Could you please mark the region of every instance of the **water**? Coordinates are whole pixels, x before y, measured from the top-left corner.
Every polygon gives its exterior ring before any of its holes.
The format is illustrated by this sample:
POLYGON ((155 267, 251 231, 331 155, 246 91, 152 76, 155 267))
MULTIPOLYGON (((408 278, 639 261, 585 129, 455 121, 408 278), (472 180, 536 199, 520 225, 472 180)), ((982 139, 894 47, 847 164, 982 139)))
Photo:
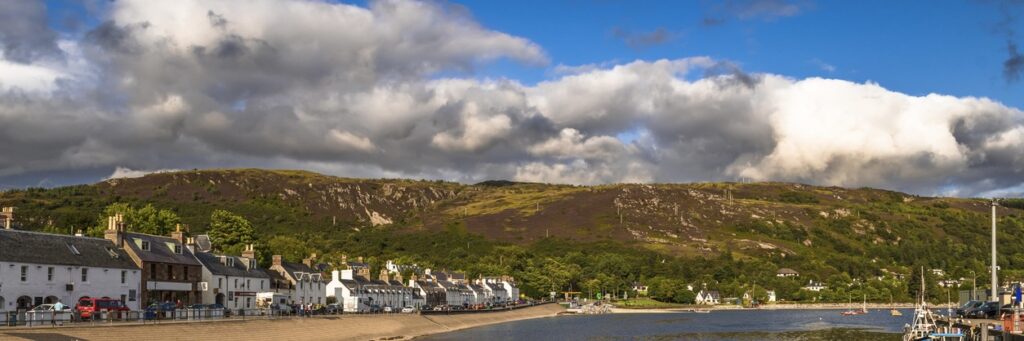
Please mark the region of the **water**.
POLYGON ((903 326, 912 321, 912 309, 905 309, 900 317, 891 317, 888 310, 874 310, 865 315, 841 316, 839 310, 753 310, 715 311, 709 314, 687 313, 649 313, 563 316, 519 321, 481 327, 424 337, 423 340, 435 341, 446 340, 683 340, 900 340, 903 326))

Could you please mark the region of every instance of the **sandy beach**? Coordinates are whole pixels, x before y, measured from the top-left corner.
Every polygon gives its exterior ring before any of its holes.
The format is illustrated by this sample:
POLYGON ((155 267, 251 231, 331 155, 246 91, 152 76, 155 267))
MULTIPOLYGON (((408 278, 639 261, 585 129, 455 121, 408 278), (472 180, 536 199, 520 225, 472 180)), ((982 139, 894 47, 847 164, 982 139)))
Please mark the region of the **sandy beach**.
POLYGON ((554 316, 564 309, 556 303, 504 312, 451 315, 351 315, 320 317, 301 319, 168 323, 156 325, 125 325, 82 327, 0 329, 0 340, 162 340, 191 340, 209 338, 220 340, 405 340, 421 336, 518 320, 554 316))

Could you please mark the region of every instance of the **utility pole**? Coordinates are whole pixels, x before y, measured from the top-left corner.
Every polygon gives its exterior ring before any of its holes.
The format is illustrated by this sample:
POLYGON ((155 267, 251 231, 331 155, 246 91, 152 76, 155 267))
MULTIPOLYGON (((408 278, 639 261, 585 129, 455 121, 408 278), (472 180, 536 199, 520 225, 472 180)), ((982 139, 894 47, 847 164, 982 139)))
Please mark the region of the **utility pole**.
POLYGON ((997 234, 996 223, 996 212, 997 202, 994 198, 992 201, 992 236, 991 234, 992 244, 991 246, 992 250, 991 277, 991 301, 998 301, 998 290, 997 267, 997 250, 996 245, 997 239, 996 232, 997 234))

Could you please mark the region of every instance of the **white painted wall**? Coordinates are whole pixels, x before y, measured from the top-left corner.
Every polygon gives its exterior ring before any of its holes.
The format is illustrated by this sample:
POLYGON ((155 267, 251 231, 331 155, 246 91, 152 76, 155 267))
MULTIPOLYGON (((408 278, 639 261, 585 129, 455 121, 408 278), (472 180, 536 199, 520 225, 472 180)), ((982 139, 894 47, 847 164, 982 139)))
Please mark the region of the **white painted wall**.
POLYGON ((216 303, 216 293, 222 293, 225 295, 223 304, 225 308, 234 309, 256 309, 256 296, 241 296, 235 297, 233 292, 248 292, 257 293, 270 291, 269 278, 214 275, 205 267, 203 267, 203 281, 207 283, 207 290, 201 292, 202 296, 202 302, 205 304, 212 304, 216 303))
POLYGON ((81 296, 108 297, 112 299, 121 299, 123 294, 126 305, 133 310, 140 310, 140 297, 141 271, 136 269, 97 268, 83 267, 87 269, 86 281, 82 281, 82 267, 61 265, 0 262, 0 296, 4 306, 0 306, 0 311, 14 311, 17 306, 17 299, 22 296, 32 297, 34 305, 36 296, 44 300, 49 296, 53 296, 66 305, 73 306, 81 296), (26 266, 26 281, 21 281, 21 268, 26 266), (74 284, 73 291, 66 291, 66 284, 74 284), (49 278, 49 268, 53 268, 53 277, 49 278), (124 282, 122 283, 122 270, 124 274, 124 282), (134 289, 134 297, 130 296, 134 289))

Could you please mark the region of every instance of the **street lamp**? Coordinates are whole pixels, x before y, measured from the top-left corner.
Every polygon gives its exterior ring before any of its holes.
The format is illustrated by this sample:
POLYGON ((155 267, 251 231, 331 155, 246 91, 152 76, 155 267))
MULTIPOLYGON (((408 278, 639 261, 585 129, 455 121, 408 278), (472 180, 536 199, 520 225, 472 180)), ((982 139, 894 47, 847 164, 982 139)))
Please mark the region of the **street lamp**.
POLYGON ((992 247, 991 279, 991 301, 998 301, 998 291, 997 268, 997 250, 996 245, 997 239, 996 232, 997 234, 996 223, 996 212, 997 202, 994 198, 991 205, 992 209, 992 234, 991 236, 992 242, 991 249, 992 247))

